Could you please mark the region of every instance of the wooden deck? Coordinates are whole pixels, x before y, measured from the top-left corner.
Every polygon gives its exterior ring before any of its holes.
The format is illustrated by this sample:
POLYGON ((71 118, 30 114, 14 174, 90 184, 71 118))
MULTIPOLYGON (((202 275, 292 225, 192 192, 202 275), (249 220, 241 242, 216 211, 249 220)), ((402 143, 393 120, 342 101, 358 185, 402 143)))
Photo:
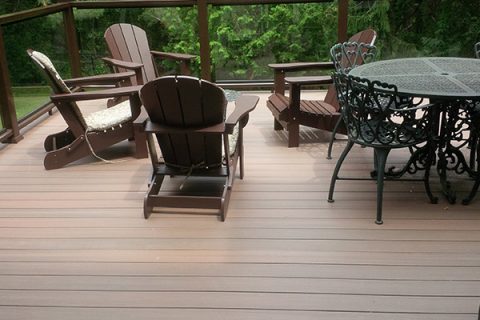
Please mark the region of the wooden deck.
MULTIPOLYGON (((303 128, 300 148, 286 148, 286 135, 273 131, 273 120, 265 106, 266 94, 262 94, 262 100, 252 115, 246 131, 246 175, 244 180, 236 180, 226 222, 222 223, 215 216, 155 214, 148 220, 143 219, 142 205, 151 167, 148 159, 138 160, 131 157, 126 142, 102 156, 125 160, 114 164, 103 164, 92 158, 60 170, 48 171, 43 170, 43 139, 47 134, 63 128, 63 122, 58 113, 25 133, 25 139, 16 145, 4 146, 0 156, 0 319, 69 319, 211 319, 248 320, 281 319, 458 320, 476 319, 480 300, 480 196, 468 206, 450 205, 441 197, 438 205, 428 204, 421 182, 386 182, 383 226, 374 225, 376 192, 374 181, 338 181, 335 204, 326 201, 331 172, 345 142, 336 142, 333 160, 326 160, 328 134, 303 128)), ((356 148, 344 167, 344 173, 367 176, 372 164, 371 150, 356 148)), ((471 186, 471 181, 464 177, 453 181, 461 199, 471 186)), ((407 153, 392 153, 391 164, 403 163, 407 153)), ((438 194, 438 181, 433 177, 433 189, 438 194)))

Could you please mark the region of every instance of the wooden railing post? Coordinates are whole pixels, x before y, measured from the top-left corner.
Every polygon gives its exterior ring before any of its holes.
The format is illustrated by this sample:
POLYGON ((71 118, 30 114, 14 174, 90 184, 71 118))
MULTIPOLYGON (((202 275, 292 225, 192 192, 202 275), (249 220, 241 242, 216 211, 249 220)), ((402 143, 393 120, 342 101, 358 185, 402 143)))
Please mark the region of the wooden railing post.
POLYGON ((200 53, 200 58, 201 74, 201 78, 211 81, 211 69, 210 46, 209 40, 208 17, 208 5, 206 0, 198 0, 197 3, 198 17, 199 31, 200 53))
POLYGON ((8 130, 11 130, 12 134, 10 138, 6 141, 9 143, 15 143, 19 141, 24 137, 20 135, 19 128, 16 113, 13 96, 10 79, 7 62, 2 28, 0 25, 0 112, 2 120, 3 127, 8 130))
POLYGON ((349 0, 339 0, 338 5, 338 35, 337 33, 338 42, 342 43, 348 39, 347 33, 348 31, 348 14, 349 0))
POLYGON ((66 37, 66 41, 68 53, 69 58, 71 67, 72 77, 81 77, 80 51, 78 43, 78 39, 76 31, 74 18, 73 7, 71 6, 63 11, 63 18, 66 37))

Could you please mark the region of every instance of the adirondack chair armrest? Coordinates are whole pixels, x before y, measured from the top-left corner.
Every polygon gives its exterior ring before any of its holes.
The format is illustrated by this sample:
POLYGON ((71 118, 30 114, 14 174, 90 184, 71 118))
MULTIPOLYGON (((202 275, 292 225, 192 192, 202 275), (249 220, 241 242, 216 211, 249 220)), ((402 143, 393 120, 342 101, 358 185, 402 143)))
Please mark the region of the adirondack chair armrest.
POLYGON ((288 108, 290 109, 291 116, 295 117, 295 115, 299 112, 300 108, 300 94, 302 86, 309 85, 317 85, 330 84, 332 80, 330 76, 306 76, 302 77, 286 77, 285 80, 286 83, 290 84, 289 104, 288 108))
POLYGON ((268 64, 268 66, 276 71, 286 72, 301 71, 313 69, 331 69, 335 68, 333 62, 329 61, 330 62, 300 62, 286 63, 282 63, 268 64))
MULTIPOLYGON (((302 71, 314 69, 322 69, 326 70, 329 69, 334 69, 334 65, 333 62, 296 62, 294 63, 287 63, 269 64, 268 66, 274 70, 274 92, 284 95, 285 93, 285 81, 286 73, 289 72, 302 71)), ((330 83, 333 83, 330 76, 330 83)))
POLYGON ((224 130, 229 134, 233 133, 235 125, 241 120, 241 127, 245 126, 248 120, 248 115, 251 111, 255 109, 256 105, 258 104, 259 98, 258 96, 248 95, 242 95, 236 99, 235 104, 235 108, 233 112, 229 116, 225 122, 226 129, 224 130))
POLYGON ((165 52, 150 50, 151 54, 155 57, 167 58, 168 59, 178 61, 185 61, 187 62, 197 57, 195 55, 178 53, 165 52))
POLYGON ((94 91, 82 92, 65 93, 59 94, 54 94, 50 97, 53 102, 72 102, 90 100, 103 99, 126 96, 138 95, 141 86, 131 86, 129 87, 125 87, 94 91))
POLYGON ((294 84, 299 86, 310 85, 323 85, 332 84, 333 80, 332 80, 331 76, 304 76, 300 77, 287 77, 285 78, 285 82, 290 84, 292 85, 294 84))
POLYGON ((150 52, 152 56, 152 57, 157 58, 169 60, 178 62, 180 70, 181 75, 190 75, 191 73, 190 67, 190 63, 196 56, 194 55, 178 53, 163 52, 159 51, 155 51, 151 50, 150 52))
POLYGON ((134 62, 131 62, 120 60, 107 57, 103 57, 102 60, 109 65, 122 68, 131 70, 140 69, 143 67, 143 64, 134 62))
POLYGON ((129 70, 133 70, 135 77, 136 81, 136 84, 144 84, 143 82, 143 78, 142 69, 144 65, 140 63, 132 62, 125 61, 106 57, 103 57, 102 60, 107 64, 114 70, 116 70, 116 68, 121 68, 129 70))
POLYGON ((176 134, 199 133, 225 133, 225 125, 226 124, 222 123, 207 127, 193 128, 188 128, 174 127, 166 126, 156 123, 152 122, 151 120, 147 119, 145 125, 145 133, 153 133, 176 134))
POLYGON ((135 75, 135 72, 131 71, 118 73, 108 74, 104 74, 100 75, 75 78, 64 80, 67 86, 72 87, 79 87, 95 85, 117 84, 118 83, 129 79, 130 77, 135 75))

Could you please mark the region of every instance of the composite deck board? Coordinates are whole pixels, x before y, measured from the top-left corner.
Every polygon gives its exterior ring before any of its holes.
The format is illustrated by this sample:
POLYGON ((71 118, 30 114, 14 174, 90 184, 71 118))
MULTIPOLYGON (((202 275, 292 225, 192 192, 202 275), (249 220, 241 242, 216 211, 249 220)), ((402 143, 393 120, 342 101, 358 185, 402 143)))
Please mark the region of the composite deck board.
POLYGON ((184 239, 180 238, 166 239, 158 239, 128 238, 104 239, 100 242, 96 239, 50 239, 24 239, 0 239, 0 250, 86 250, 93 248, 100 250, 204 250, 219 251, 223 250, 244 251, 254 248, 258 251, 270 252, 283 250, 287 251, 305 251, 326 252, 330 251, 341 252, 369 252, 412 253, 456 253, 462 251, 480 256, 480 248, 477 241, 425 241, 403 240, 399 241, 377 240, 343 240, 339 239, 331 240, 301 239, 223 239, 219 241, 215 239, 184 239))
MULTIPOLYGON (((285 217, 277 219, 266 217, 255 218, 251 217, 239 218, 232 217, 229 222, 224 223, 226 227, 246 228, 250 227, 263 228, 299 229, 312 228, 319 229, 319 233, 323 229, 337 229, 341 230, 353 228, 357 229, 378 230, 377 226, 371 225, 371 220, 365 215, 358 218, 327 218, 323 219, 309 218, 299 218, 285 217)), ((60 228, 82 227, 86 228, 109 227, 139 227, 148 228, 152 227, 153 222, 145 221, 138 219, 138 214, 130 218, 106 218, 102 217, 94 218, 68 217, 64 218, 1 218, 0 223, 0 228, 7 227, 21 227, 43 228, 47 227, 60 228)), ((388 226, 384 226, 384 230, 451 230, 479 232, 478 219, 417 219, 393 219, 389 221, 388 226)), ((181 228, 190 224, 200 228, 207 228, 218 227, 217 220, 214 216, 201 216, 192 213, 191 217, 174 218, 175 214, 163 214, 163 217, 155 217, 151 219, 156 221, 156 226, 172 228, 181 228)))
POLYGON ((382 312, 403 312, 406 305, 413 313, 424 313, 439 312, 446 313, 475 313, 476 309, 475 305, 478 299, 473 297, 429 296, 402 296, 376 295, 337 294, 283 293, 229 292, 197 292, 189 291, 183 292, 137 291, 132 292, 128 291, 88 291, 66 290, 53 291, 45 290, 1 290, 0 299, 5 306, 24 306, 27 300, 30 306, 44 306, 89 307, 130 308, 196 308, 237 309, 282 310, 307 310, 316 311, 320 310, 339 311, 382 312))
POLYGON ((329 294, 387 295, 410 296, 450 296, 454 297, 475 296, 478 292, 478 282, 472 281, 458 281, 458 286, 451 288, 448 281, 437 280, 433 281, 417 280, 387 280, 349 279, 326 279, 274 277, 237 277, 215 276, 193 276, 189 277, 165 276, 120 276, 89 276, 30 276, 0 276, 0 280, 4 290, 18 290, 27 291, 31 290, 58 291, 72 290, 81 291, 117 291, 136 292, 140 291, 181 292, 187 291, 200 292, 221 292, 294 293, 329 294), (411 291, 412 286, 420 288, 413 295, 411 291))
POLYGON ((223 262, 215 263, 202 263, 186 262, 182 263, 132 262, 101 263, 97 262, 3 262, 0 266, 0 275, 21 276, 122 276, 128 277, 137 276, 163 276, 184 278, 197 277, 215 277, 219 276, 244 278, 248 277, 261 278, 273 278, 332 279, 383 280, 393 280, 404 281, 408 280, 429 281, 471 281, 476 284, 480 271, 478 267, 407 265, 391 265, 371 264, 367 265, 341 264, 285 263, 227 263, 223 262))
POLYGON ((221 228, 186 228, 182 229, 174 228, 135 228, 131 227, 119 228, 98 227, 94 228, 48 228, 1 228, 0 239, 96 239, 126 239, 229 239, 301 239, 310 240, 315 239, 338 240, 354 240, 358 241, 379 240, 402 241, 436 241, 443 242, 480 241, 480 233, 467 233, 463 231, 443 230, 430 230, 427 235, 423 230, 377 230, 347 229, 340 233, 337 229, 322 229, 322 233, 315 228, 294 229, 284 228, 221 228))
POLYGON ((415 314, 413 318, 411 313, 380 313, 368 312, 364 313, 360 312, 355 313, 349 312, 284 310, 280 311, 274 310, 251 310, 225 309, 220 311, 217 309, 180 309, 172 308, 159 310, 155 308, 145 308, 141 309, 135 308, 119 308, 115 309, 107 308, 83 308, 33 307, 6 307, 2 309, 4 316, 11 319, 26 320, 34 319, 38 320, 63 319, 70 319, 74 320, 81 319, 103 320, 109 318, 121 320, 125 319, 168 320, 191 319, 214 319, 220 315, 226 319, 237 320, 260 320, 269 319, 288 320, 292 319, 305 320, 316 320, 323 318, 334 320, 342 320, 346 319, 355 320, 381 320, 385 319, 400 320, 459 320, 472 319, 472 314, 415 314))
MULTIPOLYGON (((47 171, 43 169, 43 140, 46 135, 63 129, 63 120, 56 114, 25 132, 25 139, 14 145, 2 146, 0 157, 0 319, 241 319, 254 320, 259 319, 448 320, 476 319, 480 300, 480 199, 476 198, 469 206, 448 203, 440 195, 440 187, 436 173, 432 173, 432 191, 440 197, 438 204, 429 204, 421 182, 389 181, 385 184, 384 209, 384 226, 374 225, 376 187, 374 181, 338 181, 333 204, 326 201, 331 173, 346 141, 342 138, 334 144, 333 160, 325 160, 329 133, 302 127, 300 135, 302 142, 299 148, 287 148, 287 134, 273 131, 273 119, 265 105, 266 94, 261 94, 262 100, 251 116, 245 135, 245 180, 236 179, 226 222, 222 223, 213 215, 154 213, 148 221, 142 218, 143 199, 150 174, 149 159, 133 159, 131 142, 122 142, 101 156, 122 161, 107 165, 91 157, 59 170, 47 171)), ((355 147, 340 174, 367 177, 372 167, 372 150, 355 147)), ((465 176, 450 176, 459 200, 468 193, 473 181, 465 176)), ((396 151, 390 155, 388 166, 401 166, 408 158, 408 152, 396 151)))

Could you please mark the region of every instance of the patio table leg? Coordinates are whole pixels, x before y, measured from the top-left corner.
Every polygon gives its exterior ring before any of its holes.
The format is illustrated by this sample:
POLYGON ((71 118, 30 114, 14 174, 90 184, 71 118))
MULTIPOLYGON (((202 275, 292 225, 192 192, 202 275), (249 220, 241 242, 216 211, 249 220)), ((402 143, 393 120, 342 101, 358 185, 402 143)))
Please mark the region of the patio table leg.
POLYGON ((467 131, 472 130, 472 116, 471 107, 469 103, 465 101, 451 101, 437 108, 441 111, 438 141, 438 160, 437 171, 439 175, 443 193, 451 204, 455 203, 456 199, 456 194, 447 178, 447 171, 453 171, 458 174, 467 173, 470 177, 475 177, 476 181, 469 195, 461 203, 468 204, 473 198, 478 189, 479 180, 478 174, 472 166, 471 161, 467 161, 461 149, 472 144, 470 140, 465 138, 467 131))

